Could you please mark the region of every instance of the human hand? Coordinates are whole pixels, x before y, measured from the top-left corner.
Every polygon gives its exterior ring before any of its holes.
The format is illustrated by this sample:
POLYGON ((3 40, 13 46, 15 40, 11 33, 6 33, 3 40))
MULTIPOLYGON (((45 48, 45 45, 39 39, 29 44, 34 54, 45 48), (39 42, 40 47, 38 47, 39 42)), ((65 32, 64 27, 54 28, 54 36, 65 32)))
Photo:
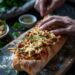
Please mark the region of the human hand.
POLYGON ((65 0, 36 0, 35 5, 34 7, 40 12, 41 16, 45 16, 47 14, 51 13, 56 9, 61 6, 62 6, 63 3, 64 5, 65 0))
POLYGON ((47 29, 54 25, 60 26, 62 28, 57 28, 52 30, 50 30, 56 34, 64 34, 71 35, 75 35, 75 20, 72 19, 68 17, 64 16, 50 16, 48 17, 42 21, 39 25, 41 29, 47 29))

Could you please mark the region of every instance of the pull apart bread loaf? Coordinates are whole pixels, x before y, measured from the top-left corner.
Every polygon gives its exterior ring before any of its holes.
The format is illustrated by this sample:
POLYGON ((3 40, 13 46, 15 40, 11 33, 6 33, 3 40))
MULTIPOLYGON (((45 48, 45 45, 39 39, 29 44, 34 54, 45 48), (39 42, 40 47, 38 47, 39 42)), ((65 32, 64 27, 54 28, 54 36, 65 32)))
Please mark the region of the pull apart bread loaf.
POLYGON ((19 44, 18 43, 16 49, 14 53, 13 66, 17 71, 25 71, 29 73, 30 75, 34 75, 46 66, 47 63, 59 52, 60 48, 64 45, 65 41, 65 38, 59 35, 57 36, 53 33, 47 30, 43 30, 39 29, 39 27, 37 26, 35 27, 28 32, 19 44))

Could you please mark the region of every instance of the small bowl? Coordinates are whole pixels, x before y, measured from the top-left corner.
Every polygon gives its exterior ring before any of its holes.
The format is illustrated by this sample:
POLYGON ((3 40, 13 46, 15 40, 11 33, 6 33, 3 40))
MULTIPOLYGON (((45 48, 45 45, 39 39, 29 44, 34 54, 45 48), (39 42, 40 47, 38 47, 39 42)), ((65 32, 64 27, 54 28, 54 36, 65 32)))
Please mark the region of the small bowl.
POLYGON ((8 34, 9 30, 9 26, 7 24, 5 28, 5 33, 0 36, 0 39, 4 37, 8 34))
POLYGON ((37 18, 33 15, 29 14, 25 14, 25 15, 20 16, 19 19, 18 19, 22 27, 26 28, 30 28, 37 22, 37 18))

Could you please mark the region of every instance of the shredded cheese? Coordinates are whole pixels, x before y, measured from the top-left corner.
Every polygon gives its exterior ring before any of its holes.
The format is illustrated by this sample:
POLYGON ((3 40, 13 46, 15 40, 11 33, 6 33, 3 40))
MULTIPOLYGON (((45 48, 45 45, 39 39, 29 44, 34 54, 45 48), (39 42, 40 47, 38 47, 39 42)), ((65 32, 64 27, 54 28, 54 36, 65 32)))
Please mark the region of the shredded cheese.
POLYGON ((39 59, 39 56, 42 57, 40 56, 42 51, 43 53, 49 53, 47 52, 49 49, 52 50, 50 49, 50 46, 54 45, 56 41, 52 40, 54 39, 57 40, 57 37, 53 33, 46 30, 43 31, 36 27, 32 29, 32 31, 31 32, 29 32, 26 34, 25 38, 22 40, 22 42, 18 44, 18 48, 17 49, 19 53, 20 59, 23 55, 25 59, 30 58, 31 59, 32 58, 32 59, 39 59), (43 52, 45 50, 45 52, 43 52), (35 55, 37 55, 35 56, 35 55), (45 49, 46 49, 46 50, 45 49), (22 50, 22 51, 21 51, 22 50))

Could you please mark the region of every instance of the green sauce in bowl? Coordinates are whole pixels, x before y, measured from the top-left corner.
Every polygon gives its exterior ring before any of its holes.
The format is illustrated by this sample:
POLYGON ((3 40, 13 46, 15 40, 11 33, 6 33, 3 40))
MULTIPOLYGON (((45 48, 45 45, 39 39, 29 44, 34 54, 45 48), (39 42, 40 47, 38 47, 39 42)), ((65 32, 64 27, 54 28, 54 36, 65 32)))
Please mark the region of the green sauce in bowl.
POLYGON ((34 15, 28 14, 24 14, 26 15, 23 15, 19 17, 19 21, 22 26, 26 28, 30 28, 36 23, 37 19, 34 15))
POLYGON ((23 22, 31 24, 32 22, 33 24, 33 21, 31 17, 25 17, 24 19, 23 17, 23 22))

